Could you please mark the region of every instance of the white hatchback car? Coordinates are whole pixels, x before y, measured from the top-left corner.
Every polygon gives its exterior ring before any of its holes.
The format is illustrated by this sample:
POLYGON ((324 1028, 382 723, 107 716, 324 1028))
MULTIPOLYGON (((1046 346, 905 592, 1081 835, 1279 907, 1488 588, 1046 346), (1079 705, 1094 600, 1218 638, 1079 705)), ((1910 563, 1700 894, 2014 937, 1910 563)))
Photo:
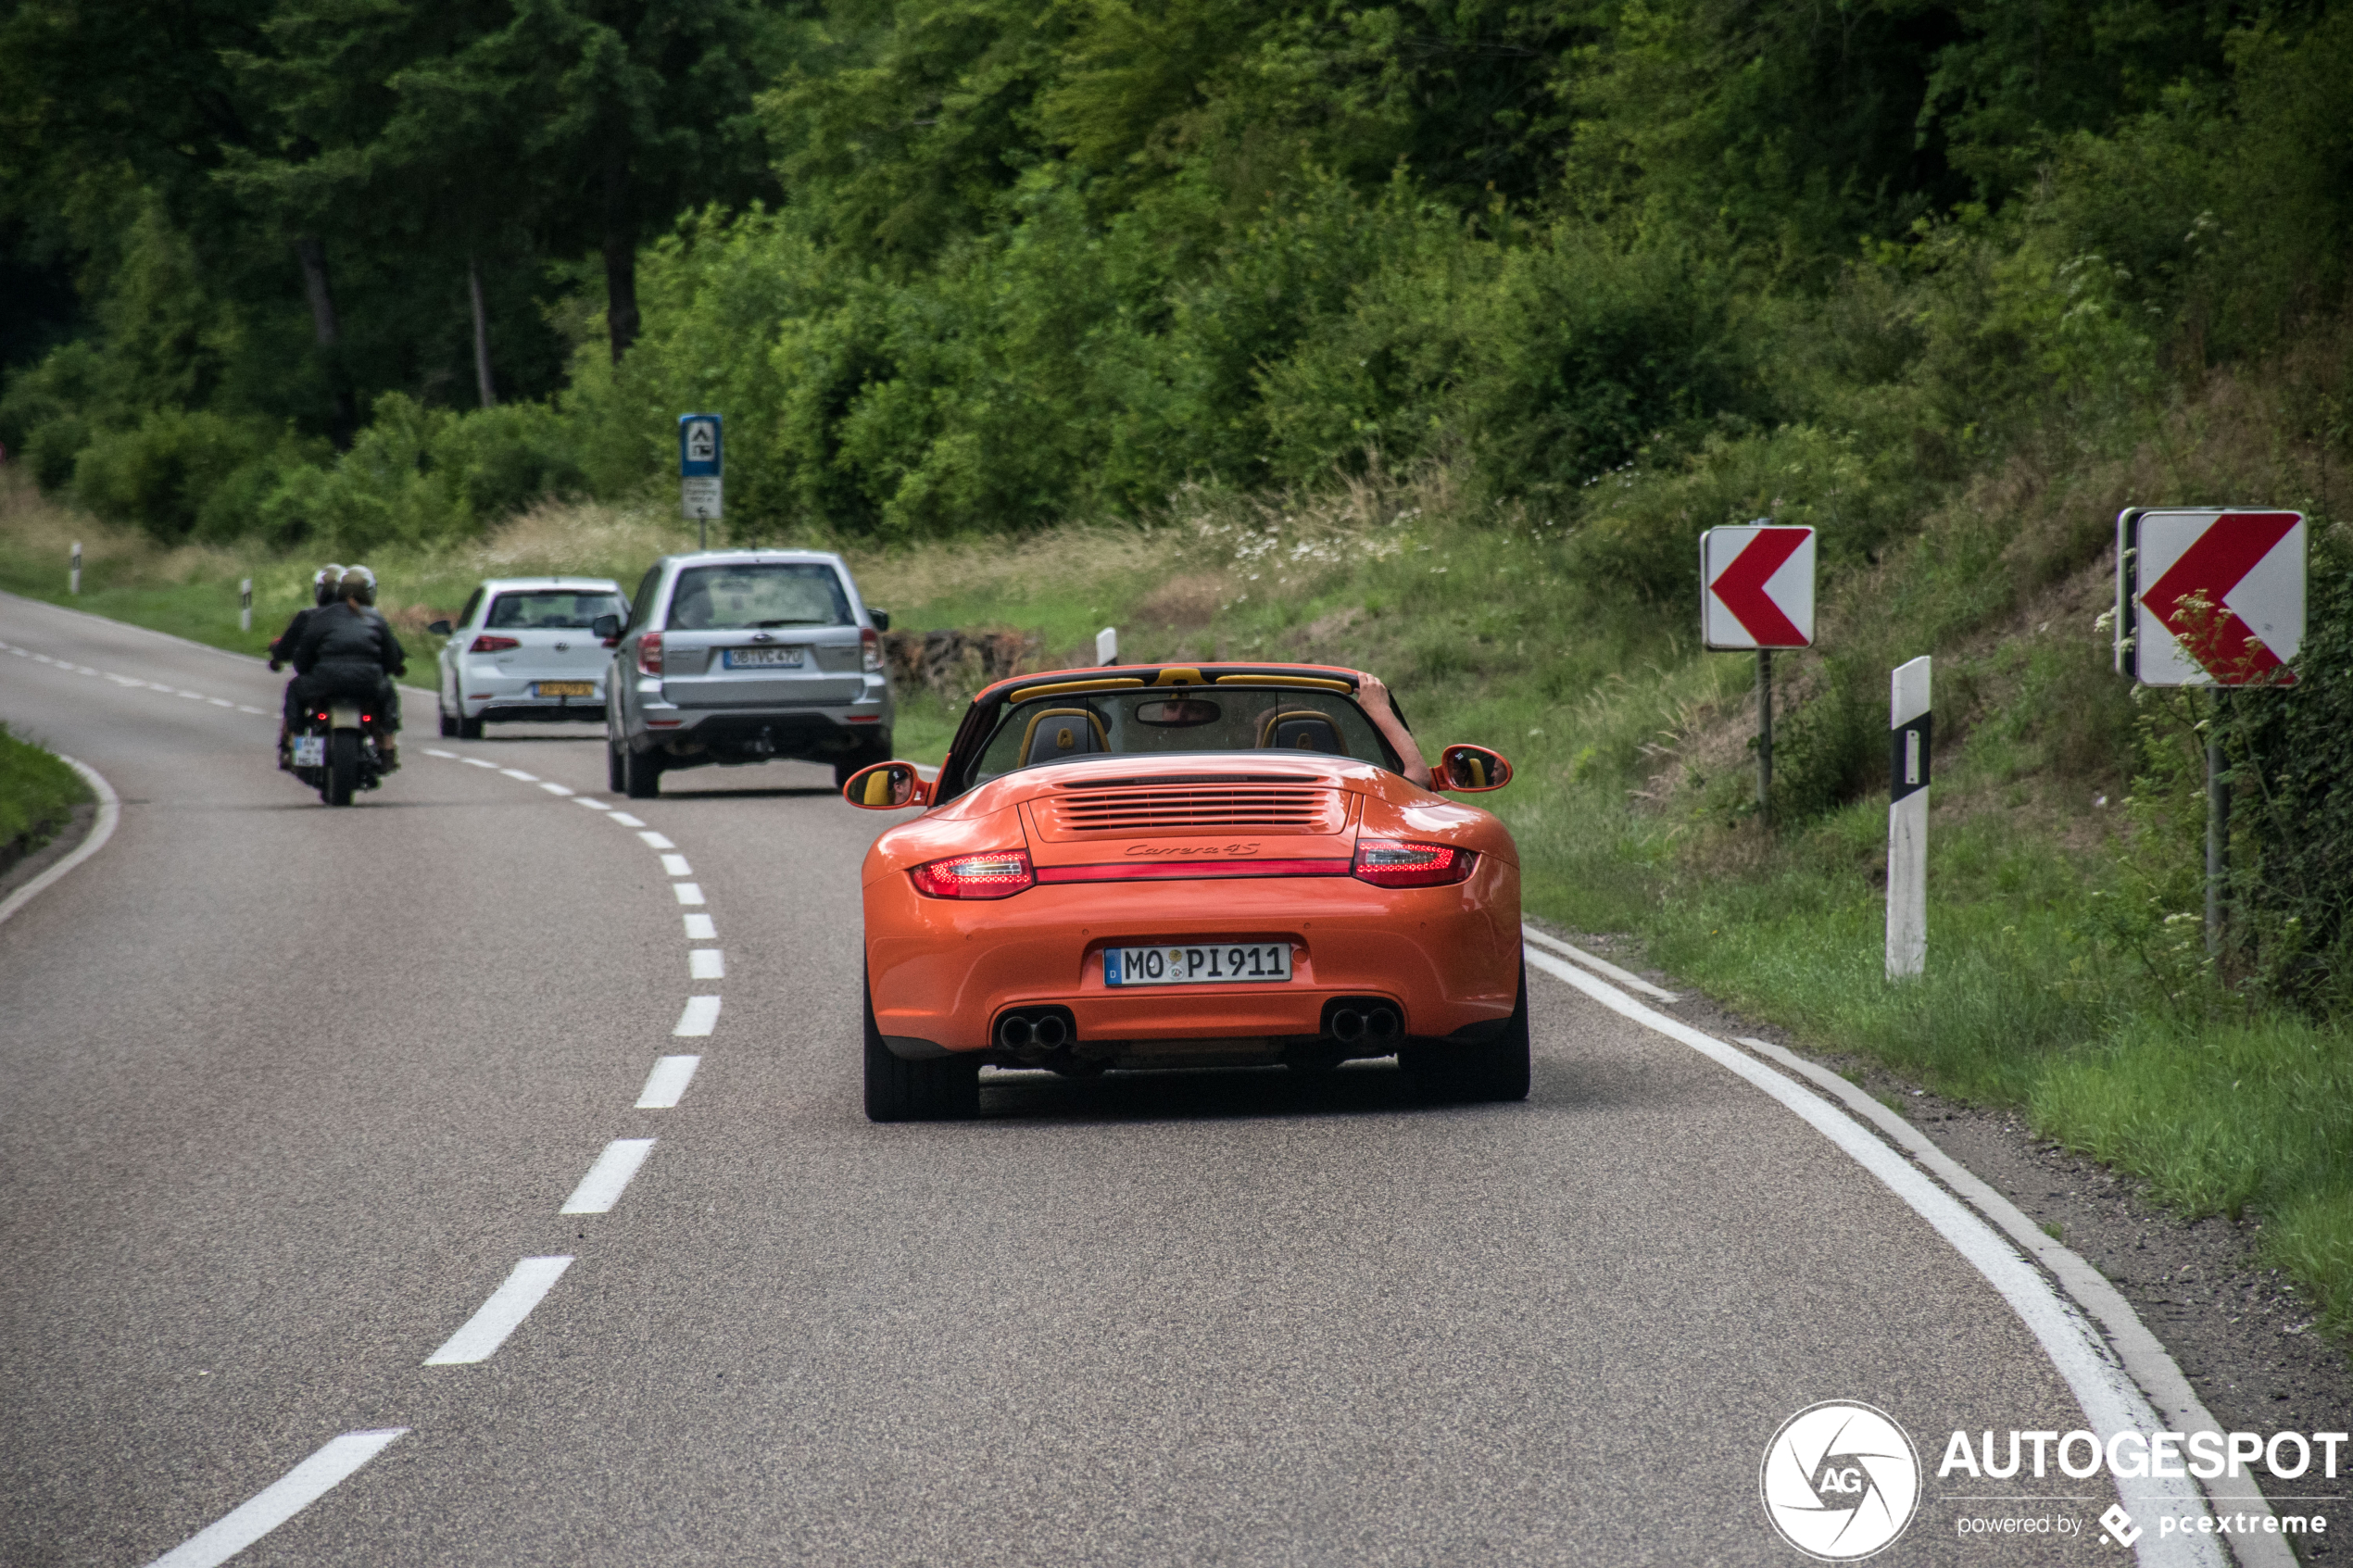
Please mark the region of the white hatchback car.
POLYGON ((630 608, 617 583, 608 579, 559 576, 484 581, 455 622, 436 621, 428 629, 447 638, 439 658, 440 734, 478 740, 486 721, 603 721, 605 706, 605 673, 610 656, 593 626, 600 616, 626 616, 630 608))

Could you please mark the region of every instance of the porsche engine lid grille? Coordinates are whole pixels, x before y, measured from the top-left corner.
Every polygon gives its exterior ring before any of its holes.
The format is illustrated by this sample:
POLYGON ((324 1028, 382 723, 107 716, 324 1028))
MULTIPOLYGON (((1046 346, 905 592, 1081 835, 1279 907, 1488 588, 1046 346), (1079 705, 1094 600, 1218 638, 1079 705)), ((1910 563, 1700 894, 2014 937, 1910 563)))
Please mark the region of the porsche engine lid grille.
POLYGON ((1327 784, 1294 780, 1252 780, 1220 777, 1195 781, 1114 782, 1063 789, 1036 803, 1041 827, 1050 837, 1240 832, 1289 835, 1332 834, 1343 830, 1347 816, 1345 793, 1327 784))

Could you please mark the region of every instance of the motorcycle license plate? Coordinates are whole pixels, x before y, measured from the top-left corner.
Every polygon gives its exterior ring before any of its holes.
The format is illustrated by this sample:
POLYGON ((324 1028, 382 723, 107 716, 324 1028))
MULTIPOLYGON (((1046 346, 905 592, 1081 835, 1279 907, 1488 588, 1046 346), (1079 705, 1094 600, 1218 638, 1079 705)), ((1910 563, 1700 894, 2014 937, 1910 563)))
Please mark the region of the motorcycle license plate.
POLYGON ((293 765, 298 767, 319 767, 325 766, 327 737, 320 734, 306 734, 294 737, 293 744, 293 765))
POLYGON ((595 695, 595 683, 565 681, 551 682, 542 681, 535 684, 535 695, 540 697, 587 697, 595 695))
POLYGON ((1105 985, 1121 986, 1286 982, 1291 978, 1291 947, 1287 942, 1213 945, 1181 945, 1105 948, 1103 956, 1105 985))

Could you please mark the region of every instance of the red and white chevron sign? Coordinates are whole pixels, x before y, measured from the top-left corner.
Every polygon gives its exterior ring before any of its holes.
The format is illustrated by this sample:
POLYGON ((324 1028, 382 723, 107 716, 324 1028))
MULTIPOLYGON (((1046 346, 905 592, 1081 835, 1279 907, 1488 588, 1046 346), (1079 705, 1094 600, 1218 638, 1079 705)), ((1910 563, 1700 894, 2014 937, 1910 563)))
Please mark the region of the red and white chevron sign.
POLYGON ((2300 647, 2305 624, 2306 522, 2301 513, 2287 511, 2211 508, 2129 509, 2120 516, 2118 660, 2120 669, 2148 686, 2293 684, 2292 662, 2300 647))
POLYGON ((1751 524, 1713 528, 1702 535, 1703 635, 1706 648, 1727 650, 1806 647, 1814 640, 1816 531, 1809 527, 1751 524))

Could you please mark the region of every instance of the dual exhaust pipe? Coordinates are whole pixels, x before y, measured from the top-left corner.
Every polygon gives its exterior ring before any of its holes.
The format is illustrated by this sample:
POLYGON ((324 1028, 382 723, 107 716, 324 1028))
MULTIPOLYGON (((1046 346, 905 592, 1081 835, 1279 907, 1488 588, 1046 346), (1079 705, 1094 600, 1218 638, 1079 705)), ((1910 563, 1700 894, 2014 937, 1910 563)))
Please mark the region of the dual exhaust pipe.
POLYGON ((997 1045, 1013 1051, 1058 1050, 1072 1041, 1073 1031, 1069 1021, 1059 1011, 1047 1011, 1033 1015, 1010 1013, 1001 1018, 997 1028, 997 1045))
POLYGON ((1401 1034, 1402 1023, 1396 1010, 1384 1004, 1375 1003, 1365 1007, 1344 1006, 1334 1009, 1327 1020, 1327 1034, 1345 1046, 1367 1040, 1378 1044, 1393 1040, 1401 1034))

